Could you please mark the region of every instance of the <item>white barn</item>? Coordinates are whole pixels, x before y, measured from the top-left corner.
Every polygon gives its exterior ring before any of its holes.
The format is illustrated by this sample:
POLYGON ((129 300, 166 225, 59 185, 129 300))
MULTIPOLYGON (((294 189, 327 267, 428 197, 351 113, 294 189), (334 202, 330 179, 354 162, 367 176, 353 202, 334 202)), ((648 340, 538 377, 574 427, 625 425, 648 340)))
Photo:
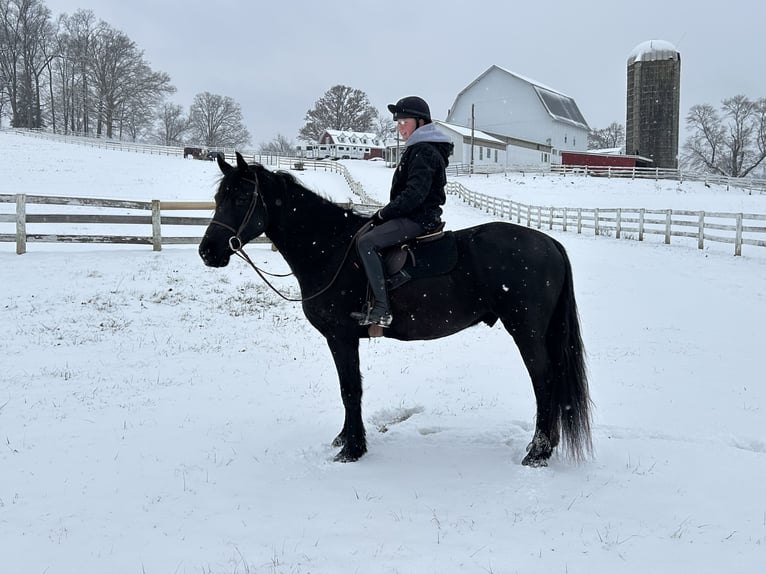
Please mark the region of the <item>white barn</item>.
POLYGON ((497 66, 493 65, 458 94, 446 118, 448 124, 471 127, 503 140, 509 145, 507 158, 508 166, 529 166, 561 163, 561 151, 586 151, 589 127, 573 98, 540 83, 497 66))

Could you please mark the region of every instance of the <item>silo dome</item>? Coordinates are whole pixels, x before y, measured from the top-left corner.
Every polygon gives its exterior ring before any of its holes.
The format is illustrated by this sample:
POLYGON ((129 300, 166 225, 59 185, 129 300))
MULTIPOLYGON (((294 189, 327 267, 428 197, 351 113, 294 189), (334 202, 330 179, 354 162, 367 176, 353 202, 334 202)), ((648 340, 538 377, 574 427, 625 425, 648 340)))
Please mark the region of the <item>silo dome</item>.
POLYGON ((675 46, 668 41, 660 40, 648 40, 636 46, 631 52, 627 60, 628 65, 641 61, 646 62, 650 61, 675 60, 679 58, 679 53, 675 46))

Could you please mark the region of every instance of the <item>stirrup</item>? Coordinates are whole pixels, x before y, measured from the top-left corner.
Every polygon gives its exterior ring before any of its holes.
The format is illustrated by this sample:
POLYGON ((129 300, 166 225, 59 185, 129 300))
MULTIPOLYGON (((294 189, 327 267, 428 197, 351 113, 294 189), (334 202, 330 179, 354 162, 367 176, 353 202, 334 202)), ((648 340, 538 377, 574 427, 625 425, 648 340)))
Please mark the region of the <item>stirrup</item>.
POLYGON ((378 325, 381 327, 386 328, 390 326, 392 322, 392 316, 390 311, 379 308, 372 307, 362 312, 352 312, 350 317, 358 321, 360 326, 378 325))

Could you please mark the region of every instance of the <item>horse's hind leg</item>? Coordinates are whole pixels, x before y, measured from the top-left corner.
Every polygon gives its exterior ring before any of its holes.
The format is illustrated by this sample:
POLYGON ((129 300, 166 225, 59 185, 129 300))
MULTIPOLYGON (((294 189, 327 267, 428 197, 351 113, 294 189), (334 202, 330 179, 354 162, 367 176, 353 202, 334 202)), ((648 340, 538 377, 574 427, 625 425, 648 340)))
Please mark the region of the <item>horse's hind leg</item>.
MULTIPOLYGON (((532 382, 536 399, 536 420, 534 436, 527 447, 527 453, 522 461, 523 465, 535 467, 546 466, 553 450, 559 443, 559 430, 556 415, 553 411, 554 398, 553 393, 552 366, 543 336, 532 334, 525 338, 519 337, 514 337, 518 346, 532 382)), ((514 330, 508 329, 513 334, 514 330)))
POLYGON ((357 460, 367 452, 365 427, 362 418, 361 404, 362 398, 362 386, 359 356, 359 339, 339 339, 335 337, 326 337, 335 363, 339 378, 341 394, 345 412, 344 424, 342 429, 333 442, 333 446, 342 448, 334 459, 339 462, 351 462, 357 460))

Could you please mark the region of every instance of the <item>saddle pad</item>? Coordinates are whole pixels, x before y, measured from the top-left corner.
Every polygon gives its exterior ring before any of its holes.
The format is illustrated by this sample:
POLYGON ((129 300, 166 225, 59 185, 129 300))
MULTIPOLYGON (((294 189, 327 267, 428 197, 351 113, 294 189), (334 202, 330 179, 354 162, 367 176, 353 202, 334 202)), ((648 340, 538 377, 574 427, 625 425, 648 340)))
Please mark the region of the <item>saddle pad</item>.
POLYGON ((453 232, 447 231, 441 239, 424 242, 418 242, 410 247, 413 257, 408 257, 404 269, 412 279, 435 276, 448 273, 454 269, 458 259, 456 240, 453 232))

